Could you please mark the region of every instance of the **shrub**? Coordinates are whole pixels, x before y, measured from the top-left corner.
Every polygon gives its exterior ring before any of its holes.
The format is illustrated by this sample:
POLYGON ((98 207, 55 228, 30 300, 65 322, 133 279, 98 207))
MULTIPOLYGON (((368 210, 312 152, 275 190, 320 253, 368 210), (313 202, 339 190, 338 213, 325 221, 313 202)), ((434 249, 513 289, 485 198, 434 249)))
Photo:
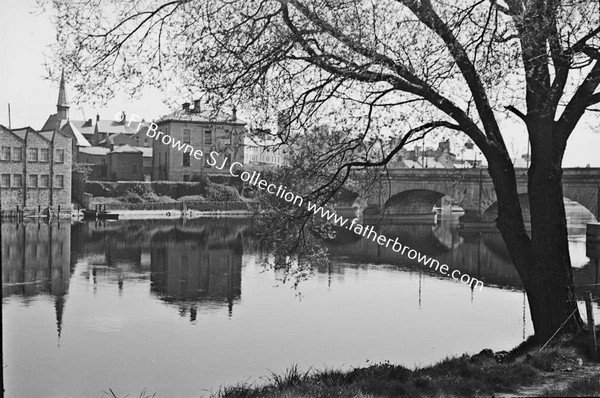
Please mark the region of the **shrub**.
POLYGON ((247 186, 243 188, 243 196, 246 198, 252 199, 256 197, 257 197, 257 191, 254 187, 248 186, 247 186))
POLYGON ((232 187, 219 184, 209 184, 207 191, 206 199, 210 201, 239 201, 240 199, 238 191, 232 187))
POLYGON ((145 200, 137 193, 133 191, 128 191, 119 199, 123 202, 128 203, 145 203, 145 200))

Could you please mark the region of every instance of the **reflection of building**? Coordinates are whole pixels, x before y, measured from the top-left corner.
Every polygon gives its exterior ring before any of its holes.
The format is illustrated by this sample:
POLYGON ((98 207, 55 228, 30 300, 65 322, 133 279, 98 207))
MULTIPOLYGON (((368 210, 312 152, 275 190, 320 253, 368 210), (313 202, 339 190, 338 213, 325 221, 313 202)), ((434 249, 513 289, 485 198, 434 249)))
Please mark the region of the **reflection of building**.
POLYGON ((203 157, 196 157, 188 151, 178 149, 171 145, 165 145, 163 139, 153 140, 153 180, 190 181, 195 175, 218 174, 229 174, 229 168, 225 167, 221 170, 217 169, 226 159, 228 165, 236 161, 242 163, 244 159, 243 146, 245 130, 245 122, 237 118, 235 107, 230 115, 221 111, 217 112, 200 108, 200 100, 196 100, 191 108, 189 103, 183 103, 183 108, 160 118, 156 123, 160 132, 172 137, 168 142, 178 142, 191 145, 195 151, 202 150, 203 157), (212 151, 217 152, 216 163, 209 158, 212 151), (208 164, 206 160, 211 160, 212 166, 208 164))
POLYGON ((198 300, 227 301, 231 309, 233 301, 240 297, 241 287, 242 241, 238 239, 232 242, 219 245, 213 245, 197 240, 175 240, 167 245, 156 244, 151 253, 152 291, 162 296, 166 301, 194 301, 198 300))
POLYGON ((70 275, 71 255, 70 249, 71 229, 70 223, 14 223, 2 222, 1 227, 2 292, 2 298, 14 295, 18 295, 27 297, 42 294, 51 294, 54 298, 58 333, 60 338, 62 324, 62 318, 65 302, 65 296, 68 292, 70 275))

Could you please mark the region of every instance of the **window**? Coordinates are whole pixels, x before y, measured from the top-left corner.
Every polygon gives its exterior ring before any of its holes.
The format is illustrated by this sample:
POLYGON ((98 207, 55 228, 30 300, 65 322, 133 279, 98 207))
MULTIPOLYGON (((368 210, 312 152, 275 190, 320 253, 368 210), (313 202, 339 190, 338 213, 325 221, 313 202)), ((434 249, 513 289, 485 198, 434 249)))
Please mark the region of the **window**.
POLYGON ((183 181, 185 182, 189 182, 190 180, 190 175, 187 175, 187 174, 183 176, 183 181))
POLYGON ((13 187, 14 187, 18 188, 23 186, 23 179, 22 174, 14 174, 13 177, 13 187))
POLYGON ((144 147, 149 147, 148 139, 144 139, 144 147))
POLYGON ((64 157, 65 153, 64 149, 56 149, 55 154, 55 163, 64 163, 64 157))
POLYGON ((190 154, 189 152, 185 152, 184 154, 183 152, 183 162, 182 166, 187 167, 191 166, 190 165, 190 154))
POLYGON ((10 174, 2 174, 1 179, 1 187, 6 187, 4 188, 10 187, 10 174))
POLYGON ((56 182, 55 187, 58 188, 64 188, 64 176, 62 175, 56 175, 56 182))
POLYGON ((2 148, 1 155, 1 160, 4 161, 10 161, 11 159, 11 149, 12 148, 3 146, 2 148))
POLYGON ((49 186, 49 175, 45 174, 40 176, 40 187, 43 188, 48 188, 49 186))
POLYGON ((31 174, 33 175, 29 175, 29 179, 28 186, 30 188, 37 188, 38 186, 38 177, 39 176, 31 174))
POLYGON ((12 150, 12 160, 16 162, 21 162, 22 160, 22 148, 20 147, 13 147, 12 150))
POLYGON ((186 143, 191 143, 191 130, 189 129, 184 129, 183 132, 183 142, 186 143))
POLYGON ((49 149, 47 148, 41 148, 40 153, 40 162, 45 162, 45 163, 49 162, 49 149))
POLYGON ((38 160, 38 149, 36 148, 28 148, 27 151, 27 158, 28 162, 37 162, 38 160))
POLYGON ((136 164, 133 164, 132 167, 132 174, 137 174, 138 170, 138 168, 136 164))
POLYGON ((207 145, 211 145, 212 143, 212 131, 210 130, 206 130, 204 136, 204 144, 207 145))

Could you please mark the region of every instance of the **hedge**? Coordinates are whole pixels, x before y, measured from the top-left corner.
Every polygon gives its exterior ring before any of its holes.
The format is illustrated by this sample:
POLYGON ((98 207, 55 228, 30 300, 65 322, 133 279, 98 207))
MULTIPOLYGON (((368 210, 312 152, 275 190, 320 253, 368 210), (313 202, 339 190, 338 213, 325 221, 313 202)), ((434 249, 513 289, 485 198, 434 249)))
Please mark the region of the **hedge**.
MULTIPOLYGON (((207 187, 206 183, 198 182, 181 182, 159 181, 152 181, 150 182, 136 181, 110 182, 98 181, 88 181, 85 185, 85 192, 90 194, 95 197, 112 197, 114 198, 124 196, 128 191, 142 196, 153 191, 156 195, 163 196, 167 196, 176 199, 183 196, 198 195, 206 197, 207 193, 207 187)), ((214 188, 215 192, 222 192, 221 188, 214 188)))

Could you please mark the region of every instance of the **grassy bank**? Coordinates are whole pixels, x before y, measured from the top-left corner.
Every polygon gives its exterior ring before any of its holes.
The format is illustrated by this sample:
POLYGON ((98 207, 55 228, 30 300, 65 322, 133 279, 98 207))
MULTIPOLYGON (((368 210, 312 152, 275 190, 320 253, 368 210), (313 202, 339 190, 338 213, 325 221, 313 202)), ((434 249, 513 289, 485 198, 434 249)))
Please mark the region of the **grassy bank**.
POLYGON ((213 397, 401 397, 466 397, 518 393, 520 388, 533 385, 534 396, 600 396, 600 373, 594 373, 596 369, 600 372, 600 367, 592 367, 586 356, 586 350, 581 341, 564 339, 554 345, 545 348, 540 353, 540 348, 529 343, 525 343, 511 352, 494 353, 490 350, 485 350, 476 355, 446 359, 432 366, 411 370, 401 366, 385 363, 348 371, 327 370, 323 371, 302 371, 294 366, 282 375, 271 374, 266 385, 241 384, 221 388, 213 397), (573 380, 563 383, 558 382, 559 377, 566 374, 571 375, 573 380))

